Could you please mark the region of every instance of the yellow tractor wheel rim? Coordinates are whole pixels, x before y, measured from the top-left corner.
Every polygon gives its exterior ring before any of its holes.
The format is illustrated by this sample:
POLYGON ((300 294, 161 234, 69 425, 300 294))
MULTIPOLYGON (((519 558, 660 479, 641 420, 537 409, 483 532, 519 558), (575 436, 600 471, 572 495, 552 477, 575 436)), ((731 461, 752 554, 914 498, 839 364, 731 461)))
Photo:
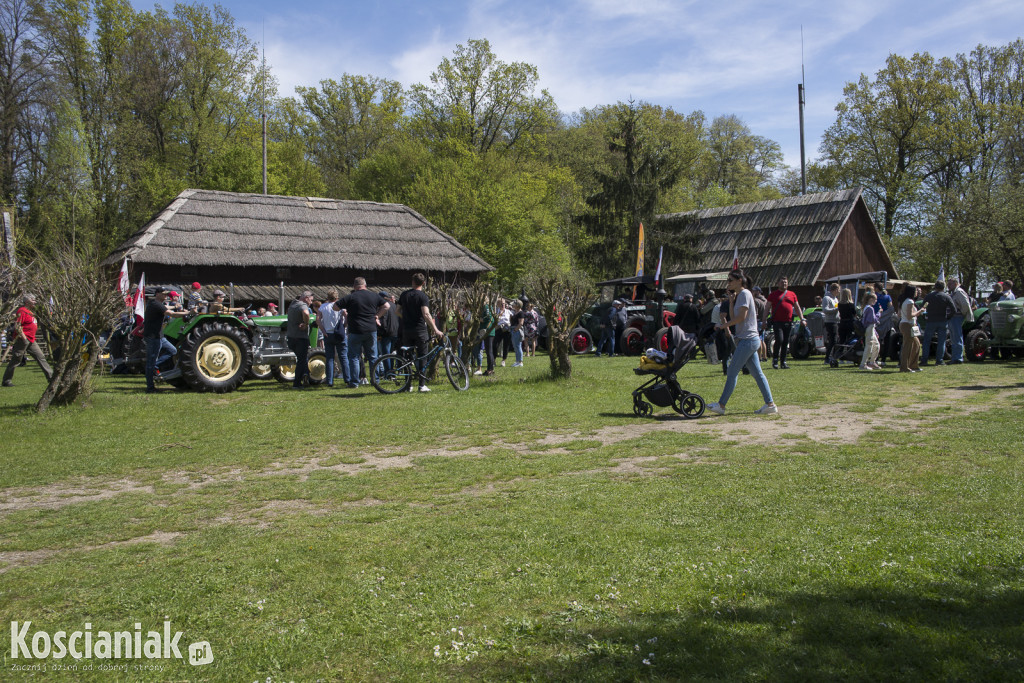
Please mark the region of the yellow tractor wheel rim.
POLYGON ((229 337, 216 335, 203 340, 196 351, 197 367, 201 374, 212 381, 223 381, 233 376, 238 370, 242 361, 242 355, 235 341, 229 337))

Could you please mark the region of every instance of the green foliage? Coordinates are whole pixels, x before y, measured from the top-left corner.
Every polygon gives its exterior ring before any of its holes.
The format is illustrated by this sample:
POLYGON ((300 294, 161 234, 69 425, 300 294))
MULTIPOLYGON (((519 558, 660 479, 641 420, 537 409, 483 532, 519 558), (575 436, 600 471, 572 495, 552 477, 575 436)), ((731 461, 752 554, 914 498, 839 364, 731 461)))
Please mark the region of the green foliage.
POLYGON ((492 150, 510 152, 517 156, 530 156, 543 146, 546 132, 557 118, 557 108, 546 89, 535 95, 540 76, 535 66, 522 62, 504 63, 493 53, 487 40, 471 39, 464 45, 457 45, 451 58, 445 57, 430 78, 431 86, 418 84, 411 87, 410 98, 417 132, 438 145, 452 139, 483 155, 492 150))
POLYGON ((360 163, 386 144, 397 134, 403 119, 404 99, 399 82, 374 77, 343 74, 340 82, 332 79, 321 81, 319 89, 302 87, 297 88, 307 120, 304 136, 312 160, 321 170, 328 193, 332 196, 345 198, 351 196, 350 176, 360 163))
POLYGON ((996 273, 1022 275, 1020 264, 1021 231, 1013 215, 1015 189, 1024 177, 1018 152, 1024 112, 1021 106, 1024 42, 1019 40, 1002 47, 980 46, 970 53, 937 60, 926 53, 907 58, 892 55, 873 81, 863 75, 857 84, 848 84, 836 121, 823 138, 821 163, 812 167, 812 178, 820 185, 831 188, 862 184, 876 216, 881 216, 883 233, 902 273, 922 279, 932 279, 944 264, 948 273, 959 273, 966 286, 973 288, 996 273))
MULTIPOLYGON (((608 122, 604 134, 608 152, 607 164, 593 170, 598 190, 585 199, 589 210, 580 217, 589 239, 580 250, 592 271, 599 277, 619 277, 632 271, 641 223, 649 228, 666 192, 675 186, 695 159, 697 149, 687 122, 673 112, 642 103, 638 105, 632 101, 627 104, 619 103, 596 116, 608 122)), ((646 243, 646 254, 656 253, 659 246, 664 245, 675 252, 676 243, 666 236, 646 243)), ((686 253, 671 253, 670 258, 676 261, 686 261, 686 253)))

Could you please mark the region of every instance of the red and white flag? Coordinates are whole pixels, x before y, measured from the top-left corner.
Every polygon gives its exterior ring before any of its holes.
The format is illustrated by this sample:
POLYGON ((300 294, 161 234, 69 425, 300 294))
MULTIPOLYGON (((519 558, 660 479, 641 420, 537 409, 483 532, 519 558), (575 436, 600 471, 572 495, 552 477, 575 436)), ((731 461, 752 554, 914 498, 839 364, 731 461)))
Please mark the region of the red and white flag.
POLYGON ((732 270, 738 270, 739 268, 738 252, 738 248, 734 245, 734 260, 732 266, 732 270))
POLYGON ((134 312, 137 319, 144 319, 145 309, 145 274, 143 272, 140 278, 138 289, 135 295, 134 312))
POLYGON ((120 271, 119 282, 118 284, 119 290, 123 297, 127 295, 130 285, 129 281, 127 257, 125 257, 120 271))

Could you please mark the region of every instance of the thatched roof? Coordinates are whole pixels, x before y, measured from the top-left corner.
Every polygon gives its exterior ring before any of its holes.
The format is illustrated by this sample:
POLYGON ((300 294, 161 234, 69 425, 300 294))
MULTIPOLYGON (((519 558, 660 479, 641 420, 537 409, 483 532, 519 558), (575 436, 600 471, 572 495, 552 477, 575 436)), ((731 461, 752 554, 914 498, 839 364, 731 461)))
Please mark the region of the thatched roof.
POLYGON ((211 266, 273 266, 278 267, 355 268, 362 270, 423 270, 476 273, 494 269, 490 265, 411 209, 403 205, 315 198, 249 194, 190 189, 182 192, 168 207, 112 253, 106 263, 117 264, 126 253, 136 264, 211 266))
POLYGON ((844 226, 856 210, 870 227, 866 232, 870 250, 881 255, 878 268, 896 272, 863 200, 861 187, 738 205, 658 216, 655 223, 696 240, 697 263, 687 266, 690 271, 720 271, 731 266, 737 247, 740 266, 758 283, 774 283, 783 275, 789 278, 791 286, 812 286, 822 275, 822 270, 844 226))

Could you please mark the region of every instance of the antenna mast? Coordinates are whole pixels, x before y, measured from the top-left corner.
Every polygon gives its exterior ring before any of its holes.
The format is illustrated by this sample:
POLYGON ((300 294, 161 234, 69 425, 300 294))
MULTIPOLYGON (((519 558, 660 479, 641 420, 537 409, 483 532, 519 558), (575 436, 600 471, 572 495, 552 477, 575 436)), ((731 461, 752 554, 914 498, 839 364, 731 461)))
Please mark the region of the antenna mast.
POLYGON ((262 122, 262 185, 263 194, 267 195, 267 123, 266 100, 266 82, 267 76, 266 67, 265 44, 265 21, 264 19, 263 30, 263 38, 262 51, 263 55, 262 62, 261 85, 262 103, 262 112, 261 116, 262 122))
POLYGON ((801 24, 801 81, 798 85, 799 130, 800 142, 801 189, 801 194, 805 195, 807 191, 806 174, 805 149, 804 118, 805 96, 805 79, 804 56, 803 28, 801 24))

